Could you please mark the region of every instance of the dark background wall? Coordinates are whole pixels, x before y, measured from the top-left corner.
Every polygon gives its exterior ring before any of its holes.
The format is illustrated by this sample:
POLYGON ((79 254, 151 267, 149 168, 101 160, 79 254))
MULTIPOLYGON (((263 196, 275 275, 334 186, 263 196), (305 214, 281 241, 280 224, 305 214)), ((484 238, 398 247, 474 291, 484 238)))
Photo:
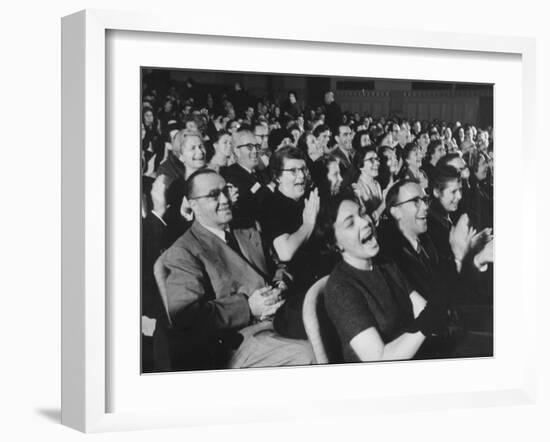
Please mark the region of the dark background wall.
POLYGON ((282 103, 290 90, 297 92, 299 103, 315 107, 322 104, 324 92, 330 89, 334 91, 336 100, 344 111, 356 112, 378 116, 394 115, 411 119, 457 121, 484 126, 493 125, 493 85, 489 84, 439 82, 339 77, 258 74, 231 72, 176 70, 155 70, 153 74, 165 84, 183 84, 187 78, 192 78, 199 88, 217 93, 231 90, 235 82, 239 81, 247 92, 256 97, 266 97, 276 102, 282 103))

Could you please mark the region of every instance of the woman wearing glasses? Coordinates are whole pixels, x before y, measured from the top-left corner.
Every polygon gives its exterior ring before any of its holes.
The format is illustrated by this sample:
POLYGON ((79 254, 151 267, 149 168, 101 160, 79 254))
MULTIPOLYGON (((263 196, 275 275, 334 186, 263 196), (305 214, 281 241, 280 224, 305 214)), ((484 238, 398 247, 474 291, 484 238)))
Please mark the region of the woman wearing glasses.
POLYGON ((261 224, 263 236, 274 249, 278 262, 285 265, 292 278, 291 294, 282 308, 278 311, 274 321, 275 330, 284 336, 305 339, 306 337, 301 315, 303 295, 318 277, 319 266, 317 262, 319 257, 317 242, 313 236, 320 202, 317 188, 307 194, 309 175, 304 154, 297 148, 291 146, 278 149, 270 158, 270 169, 273 180, 276 184, 276 190, 267 200, 261 215, 261 224))
POLYGON ((364 210, 358 200, 352 194, 334 200, 324 206, 318 222, 328 244, 340 253, 341 259, 332 272, 327 282, 324 299, 328 315, 335 327, 341 342, 344 360, 347 362, 412 359, 428 336, 438 332, 444 326, 445 318, 440 309, 434 307, 412 288, 394 264, 379 257, 379 248, 373 220, 364 210))
POLYGON ((367 211, 377 223, 385 208, 384 197, 384 193, 378 180, 380 164, 380 159, 375 149, 369 149, 362 152, 358 152, 354 159, 355 166, 360 170, 360 174, 356 182, 352 186, 355 193, 367 211))

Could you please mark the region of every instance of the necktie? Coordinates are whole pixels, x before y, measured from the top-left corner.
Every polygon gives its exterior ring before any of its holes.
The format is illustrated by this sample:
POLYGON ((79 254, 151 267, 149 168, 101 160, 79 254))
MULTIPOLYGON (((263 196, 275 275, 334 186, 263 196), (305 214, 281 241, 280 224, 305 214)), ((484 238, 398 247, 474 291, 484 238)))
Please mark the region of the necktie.
POLYGON ((240 248, 236 239, 233 234, 229 231, 225 231, 225 239, 228 246, 241 256, 242 256, 242 254, 240 248))

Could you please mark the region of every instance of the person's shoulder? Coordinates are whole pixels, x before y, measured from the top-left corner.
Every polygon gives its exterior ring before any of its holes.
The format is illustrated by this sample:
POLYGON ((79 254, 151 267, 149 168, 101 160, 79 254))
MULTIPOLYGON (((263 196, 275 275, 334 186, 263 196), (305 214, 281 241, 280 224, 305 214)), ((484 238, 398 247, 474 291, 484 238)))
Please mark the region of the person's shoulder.
POLYGON ((427 223, 428 221, 428 231, 430 226, 435 227, 443 226, 446 224, 444 215, 441 210, 437 207, 437 203, 432 203, 428 210, 427 223))
POLYGON ((341 261, 336 264, 328 278, 326 285, 325 291, 328 296, 337 296, 341 293, 343 288, 350 285, 352 280, 349 270, 349 266, 343 261, 341 261))
POLYGON ((225 178, 233 176, 239 172, 239 169, 243 169, 236 163, 231 164, 231 165, 220 168, 220 174, 225 178))
POLYGON ((277 188, 275 191, 266 196, 265 208, 268 212, 273 213, 278 213, 282 210, 291 206, 293 202, 289 198, 285 197, 277 188))
POLYGON ((248 181, 250 179, 250 175, 243 167, 236 163, 231 165, 224 168, 223 173, 221 170, 220 172, 224 178, 228 181, 232 182, 233 184, 237 184, 248 181))
POLYGON ((185 255, 194 255, 198 244, 196 233, 192 226, 184 233, 165 251, 164 256, 165 261, 175 260, 180 258, 185 255))

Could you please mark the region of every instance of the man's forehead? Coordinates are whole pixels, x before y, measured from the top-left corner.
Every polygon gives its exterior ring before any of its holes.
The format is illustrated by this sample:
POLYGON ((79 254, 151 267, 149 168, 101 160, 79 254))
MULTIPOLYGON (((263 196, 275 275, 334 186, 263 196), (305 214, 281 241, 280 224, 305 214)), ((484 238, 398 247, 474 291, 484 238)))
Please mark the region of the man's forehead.
POLYGON ((340 126, 339 131, 340 134, 343 135, 347 134, 351 134, 351 129, 347 126, 340 126))
POLYGON ((400 201, 402 201, 419 196, 423 196, 425 193, 422 189, 420 185, 415 183, 408 183, 401 187, 399 193, 399 197, 400 201))
POLYGON ((268 127, 267 127, 263 125, 259 125, 255 127, 255 133, 259 135, 267 134, 268 132, 268 127))
POLYGON ((242 131, 244 132, 238 132, 234 134, 234 138, 235 142, 236 145, 243 144, 245 144, 249 142, 255 143, 255 137, 252 133, 242 131))
POLYGON ((222 176, 221 176, 216 173, 207 173, 196 177, 195 186, 199 189, 207 191, 211 189, 220 188, 225 186, 225 181, 222 176))
POLYGON ((449 181, 446 186, 444 190, 449 189, 452 191, 463 188, 462 187, 462 184, 460 180, 456 179, 455 180, 449 181))
POLYGON ((191 145, 198 145, 202 144, 201 138, 199 136, 195 135, 186 135, 184 139, 184 143, 186 146, 191 145))

